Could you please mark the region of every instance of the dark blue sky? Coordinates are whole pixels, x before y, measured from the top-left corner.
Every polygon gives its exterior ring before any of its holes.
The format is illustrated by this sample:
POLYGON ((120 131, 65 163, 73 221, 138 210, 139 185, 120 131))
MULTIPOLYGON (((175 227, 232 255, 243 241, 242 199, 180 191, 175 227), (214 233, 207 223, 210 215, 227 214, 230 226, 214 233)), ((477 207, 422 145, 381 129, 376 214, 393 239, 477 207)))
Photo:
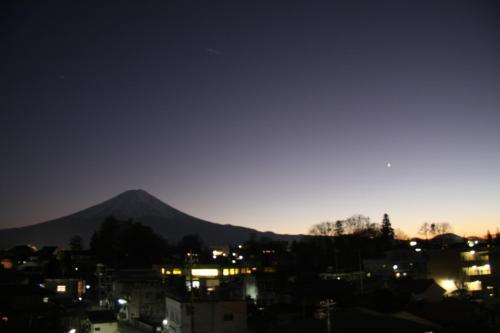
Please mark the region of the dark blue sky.
POLYGON ((496 1, 229 1, 47 1, 7 1, 1 3, 0 126, 0 227, 27 225, 74 212, 128 189, 143 188, 173 206, 201 218, 280 232, 306 232, 311 224, 362 213, 378 222, 386 211, 396 226, 413 235, 423 221, 449 222, 458 233, 483 233, 500 225, 500 12, 496 1))

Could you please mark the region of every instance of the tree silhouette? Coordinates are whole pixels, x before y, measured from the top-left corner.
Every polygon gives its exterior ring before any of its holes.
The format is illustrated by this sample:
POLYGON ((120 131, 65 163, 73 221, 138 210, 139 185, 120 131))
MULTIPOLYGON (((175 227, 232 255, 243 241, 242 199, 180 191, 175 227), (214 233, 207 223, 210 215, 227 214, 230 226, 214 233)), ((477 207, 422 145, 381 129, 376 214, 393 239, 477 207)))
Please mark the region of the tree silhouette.
POLYGON ((200 254, 202 251, 204 247, 203 242, 198 234, 188 234, 190 235, 185 235, 179 242, 177 246, 178 250, 184 255, 190 252, 193 253, 200 254))
POLYGON ((82 251, 83 249, 83 240, 81 236, 79 235, 75 235, 70 239, 69 246, 72 251, 82 251))
POLYGON ((328 221, 313 225, 309 230, 309 234, 315 236, 329 236, 327 237, 346 235, 357 235, 367 237, 376 237, 379 233, 379 227, 376 223, 372 223, 369 217, 359 214, 358 215, 354 215, 342 221, 330 222, 328 221))
POLYGON ((429 223, 425 222, 420 227, 418 233, 419 234, 425 237, 425 239, 427 239, 430 231, 430 227, 429 223))
POLYGON ((344 234, 345 230, 344 231, 343 221, 339 220, 338 219, 335 223, 335 227, 334 232, 336 236, 342 236, 344 234))
POLYGON ((318 224, 313 225, 309 230, 309 234, 316 236, 328 236, 330 237, 335 235, 335 225, 333 222, 325 221, 327 222, 322 222, 318 224))
POLYGON ((452 232, 452 228, 450 224, 446 222, 436 223, 430 223, 424 222, 421 226, 418 232, 421 235, 425 236, 426 240, 430 234, 432 237, 439 235, 447 233, 452 232))
POLYGON ((139 267, 162 262, 169 251, 167 242, 160 236, 154 233, 151 228, 138 222, 126 221, 120 221, 111 216, 106 219, 92 237, 90 244, 91 250, 98 259, 103 262, 114 266, 133 267, 139 267))
POLYGON ((491 232, 490 234, 490 230, 487 230, 486 241, 489 246, 493 245, 493 238, 491 232))
POLYGON ((394 238, 394 230, 392 227, 388 214, 384 214, 381 227, 381 238, 385 241, 392 241, 394 238))

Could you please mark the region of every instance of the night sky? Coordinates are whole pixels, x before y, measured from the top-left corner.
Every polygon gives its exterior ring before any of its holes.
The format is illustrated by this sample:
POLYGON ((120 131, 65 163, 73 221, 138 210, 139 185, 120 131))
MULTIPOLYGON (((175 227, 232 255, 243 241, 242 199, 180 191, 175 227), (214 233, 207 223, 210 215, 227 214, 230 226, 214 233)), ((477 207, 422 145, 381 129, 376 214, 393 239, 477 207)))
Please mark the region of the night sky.
POLYGON ((497 1, 373 1, 164 1, 3 1, 0 5, 0 228, 32 224, 78 211, 129 189, 144 189, 172 206, 203 219, 284 233, 305 233, 312 224, 363 213, 378 223, 387 212, 394 226, 413 236, 423 222, 449 222, 456 233, 483 235, 500 227, 500 7, 497 1))

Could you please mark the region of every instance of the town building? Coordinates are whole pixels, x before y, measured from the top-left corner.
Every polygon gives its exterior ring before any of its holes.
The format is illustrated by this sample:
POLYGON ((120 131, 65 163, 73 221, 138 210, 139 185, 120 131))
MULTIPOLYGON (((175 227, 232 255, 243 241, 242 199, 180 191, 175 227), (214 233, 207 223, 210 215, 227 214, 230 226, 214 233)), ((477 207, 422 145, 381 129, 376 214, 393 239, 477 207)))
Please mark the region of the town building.
POLYGON ((193 332, 200 333, 243 333, 247 332, 247 315, 246 302, 242 300, 223 300, 215 298, 195 299, 183 298, 168 296, 166 299, 165 331, 171 333, 189 333, 193 332))
POLYGON ((500 248, 484 246, 475 246, 470 243, 468 248, 448 249, 442 249, 429 252, 428 265, 429 275, 442 287, 449 293, 459 290, 465 291, 473 295, 483 297, 493 297, 498 296, 500 285, 500 248))

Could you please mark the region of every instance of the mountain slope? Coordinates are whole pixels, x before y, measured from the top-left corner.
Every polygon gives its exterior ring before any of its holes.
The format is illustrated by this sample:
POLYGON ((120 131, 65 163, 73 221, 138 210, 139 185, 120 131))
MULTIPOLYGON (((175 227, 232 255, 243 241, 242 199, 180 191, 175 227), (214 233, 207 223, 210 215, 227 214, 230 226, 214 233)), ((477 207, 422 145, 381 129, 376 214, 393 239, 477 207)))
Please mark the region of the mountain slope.
POLYGON ((108 216, 112 215, 120 219, 133 219, 151 227, 158 233, 170 241, 177 241, 185 235, 198 233, 207 244, 240 243, 246 240, 253 234, 277 239, 286 240, 294 239, 298 236, 288 235, 280 235, 269 232, 259 232, 253 229, 229 225, 223 225, 202 220, 184 213, 166 204, 143 190, 130 190, 99 204, 70 215, 53 220, 25 227, 5 229, 0 230, 0 249, 20 244, 51 245, 66 246, 73 235, 81 235, 87 244, 92 234, 108 216))

